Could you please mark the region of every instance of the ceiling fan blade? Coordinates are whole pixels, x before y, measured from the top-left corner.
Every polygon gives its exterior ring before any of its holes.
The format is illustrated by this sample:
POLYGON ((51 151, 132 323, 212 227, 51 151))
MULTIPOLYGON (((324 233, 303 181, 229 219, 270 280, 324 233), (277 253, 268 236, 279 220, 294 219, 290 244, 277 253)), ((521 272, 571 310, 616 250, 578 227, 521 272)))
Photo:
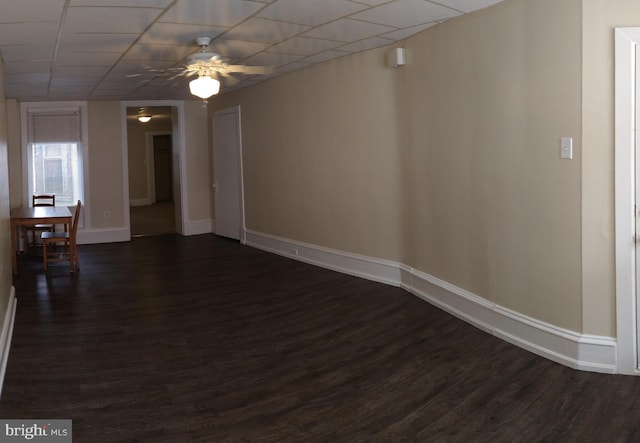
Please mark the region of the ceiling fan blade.
POLYGON ((183 72, 177 72, 179 73, 175 73, 175 74, 168 78, 168 81, 172 81, 180 77, 186 76, 187 75, 183 72))
POLYGON ((222 83, 226 86, 230 86, 237 83, 242 80, 242 79, 230 74, 231 73, 223 72, 219 72, 218 75, 218 79, 222 81, 222 83))
POLYGON ((217 64, 221 63, 221 55, 214 53, 208 53, 198 52, 187 56, 186 61, 187 65, 200 65, 217 64))
POLYGON ((225 67, 227 71, 253 75, 265 74, 269 74, 275 72, 275 69, 272 67, 254 66, 240 65, 227 65, 225 67))

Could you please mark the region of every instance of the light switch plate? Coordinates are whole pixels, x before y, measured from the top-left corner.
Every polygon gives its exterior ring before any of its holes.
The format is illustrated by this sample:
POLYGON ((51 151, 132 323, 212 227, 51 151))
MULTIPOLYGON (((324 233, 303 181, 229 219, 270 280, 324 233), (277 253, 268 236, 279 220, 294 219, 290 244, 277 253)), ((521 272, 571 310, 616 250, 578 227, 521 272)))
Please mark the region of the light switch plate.
POLYGON ((572 159, 573 157, 572 141, 573 141, 571 137, 561 137, 560 142, 560 158, 563 159, 572 159))

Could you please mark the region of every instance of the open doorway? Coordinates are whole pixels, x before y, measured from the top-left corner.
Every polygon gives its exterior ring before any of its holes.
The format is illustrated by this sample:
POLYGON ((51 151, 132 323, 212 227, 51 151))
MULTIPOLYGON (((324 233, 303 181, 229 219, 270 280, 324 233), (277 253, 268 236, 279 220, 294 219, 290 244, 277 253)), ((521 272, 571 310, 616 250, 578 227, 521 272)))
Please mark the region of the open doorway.
POLYGON ((176 233, 176 207, 174 199, 174 185, 175 181, 173 159, 173 123, 171 106, 149 106, 147 107, 127 107, 127 132, 129 188, 130 229, 132 237, 176 233), (140 116, 151 116, 148 121, 140 121, 140 116))

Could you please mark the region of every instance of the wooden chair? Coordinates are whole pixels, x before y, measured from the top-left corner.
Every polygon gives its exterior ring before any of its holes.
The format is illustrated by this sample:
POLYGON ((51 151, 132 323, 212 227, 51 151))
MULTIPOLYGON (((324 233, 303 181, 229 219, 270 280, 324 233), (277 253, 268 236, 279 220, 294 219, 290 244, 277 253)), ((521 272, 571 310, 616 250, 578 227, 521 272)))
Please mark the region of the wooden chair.
MULTIPOLYGON (((32 247, 36 247, 37 243, 36 239, 39 238, 41 233, 47 231, 55 232, 55 225, 51 224, 36 224, 34 225, 26 226, 25 236, 27 251, 32 247)), ((55 194, 34 194, 32 197, 32 207, 43 206, 55 206, 55 194)))
POLYGON ((71 227, 68 232, 42 232, 41 237, 43 245, 43 260, 45 273, 48 269, 48 264, 52 262, 69 261, 70 271, 73 272, 80 269, 76 238, 79 218, 81 209, 81 201, 78 200, 71 227))

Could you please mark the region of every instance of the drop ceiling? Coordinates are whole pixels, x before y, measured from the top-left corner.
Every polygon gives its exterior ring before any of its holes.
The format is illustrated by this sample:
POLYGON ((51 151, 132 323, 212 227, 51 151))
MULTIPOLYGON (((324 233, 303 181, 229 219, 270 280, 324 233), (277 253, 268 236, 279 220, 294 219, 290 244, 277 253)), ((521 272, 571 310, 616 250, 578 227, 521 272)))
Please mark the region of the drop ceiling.
POLYGON ((0 7, 0 53, 4 67, 5 97, 26 101, 47 100, 119 100, 194 99, 188 92, 188 79, 181 77, 173 78, 188 55, 199 50, 193 40, 199 36, 210 36, 213 40, 207 51, 219 53, 228 63, 275 67, 275 73, 257 76, 244 75, 233 85, 223 85, 221 93, 250 85, 265 79, 353 53, 391 44, 449 19, 493 5, 500 0, 162 0, 2 0, 0 7))

